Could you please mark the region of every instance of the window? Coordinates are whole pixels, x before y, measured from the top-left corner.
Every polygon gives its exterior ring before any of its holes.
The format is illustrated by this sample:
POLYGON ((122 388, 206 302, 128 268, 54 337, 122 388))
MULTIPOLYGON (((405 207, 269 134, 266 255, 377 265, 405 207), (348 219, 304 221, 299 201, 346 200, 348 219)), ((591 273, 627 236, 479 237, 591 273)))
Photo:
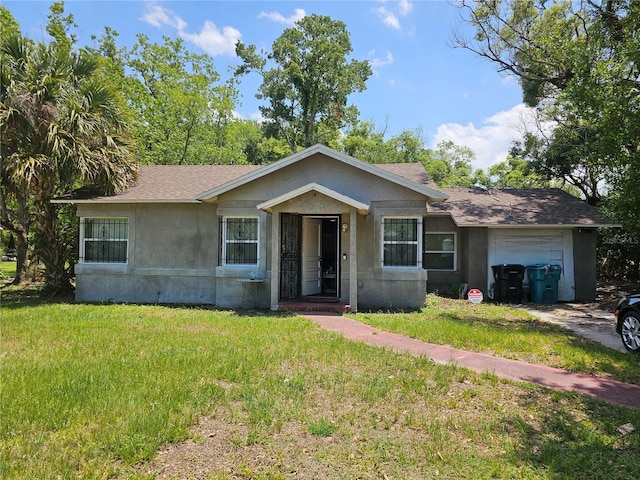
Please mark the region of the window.
POLYGON ((455 270, 455 233, 425 233, 424 268, 432 270, 455 270))
POLYGON ((225 217, 222 221, 222 263, 226 265, 234 264, 245 265, 254 265, 258 264, 258 246, 259 242, 258 225, 258 218, 252 217, 225 217))
POLYGON ((419 253, 421 250, 421 238, 422 218, 403 218, 387 217, 383 219, 383 266, 392 267, 417 267, 421 266, 421 259, 419 253))
POLYGON ((81 221, 81 241, 80 262, 89 263, 126 263, 128 250, 128 218, 83 218, 81 221))

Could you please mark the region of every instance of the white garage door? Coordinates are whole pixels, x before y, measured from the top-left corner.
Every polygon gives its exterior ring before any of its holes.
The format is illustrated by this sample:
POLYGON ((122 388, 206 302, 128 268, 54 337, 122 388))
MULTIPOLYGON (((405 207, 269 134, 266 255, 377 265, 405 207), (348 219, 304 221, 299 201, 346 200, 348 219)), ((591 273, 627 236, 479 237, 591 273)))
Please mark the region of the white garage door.
MULTIPOLYGON (((546 229, 528 229, 517 232, 505 229, 492 229, 489 233, 489 250, 488 254, 489 268, 488 277, 490 289, 490 296, 492 296, 494 280, 491 266, 502 264, 521 264, 525 266, 538 263, 550 264, 551 263, 560 265, 562 269, 561 277, 558 283, 558 301, 570 301, 575 299, 574 265, 573 256, 573 242, 571 229, 552 230, 546 229)), ((526 274, 523 284, 527 284, 526 274)))

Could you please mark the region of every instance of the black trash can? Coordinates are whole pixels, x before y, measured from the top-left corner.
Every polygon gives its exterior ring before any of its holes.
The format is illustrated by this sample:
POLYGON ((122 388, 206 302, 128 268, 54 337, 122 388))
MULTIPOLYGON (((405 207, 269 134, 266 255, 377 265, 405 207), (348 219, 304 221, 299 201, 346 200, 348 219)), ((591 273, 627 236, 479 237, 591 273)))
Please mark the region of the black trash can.
POLYGON ((504 264, 500 265, 493 265, 492 268, 495 282, 494 291, 494 300, 501 303, 521 303, 523 295, 522 291, 522 287, 525 271, 525 266, 518 264, 504 264))

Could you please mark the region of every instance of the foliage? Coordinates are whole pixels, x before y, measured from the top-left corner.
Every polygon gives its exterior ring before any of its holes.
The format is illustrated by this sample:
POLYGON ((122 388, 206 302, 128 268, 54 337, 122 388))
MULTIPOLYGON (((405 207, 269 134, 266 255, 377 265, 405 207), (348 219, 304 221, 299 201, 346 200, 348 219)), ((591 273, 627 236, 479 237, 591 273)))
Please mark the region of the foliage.
MULTIPOLYGON (((615 218, 626 219, 625 209, 637 210, 640 205, 640 194, 630 172, 637 169, 640 164, 640 42, 637 33, 640 29, 640 3, 629 0, 600 2, 587 0, 578 1, 540 2, 533 0, 500 0, 469 2, 463 0, 460 4, 476 34, 473 39, 456 36, 456 43, 495 63, 499 70, 516 76, 521 84, 525 103, 538 108, 544 120, 552 121, 556 126, 551 133, 541 131, 536 135, 528 135, 521 144, 523 155, 541 176, 574 185, 591 205, 602 206, 615 218)), ((624 227, 629 235, 637 237, 640 231, 634 222, 624 220, 624 227)), ((636 276, 640 272, 635 264, 636 276)), ((631 257, 639 258, 638 252, 631 257)))
POLYGON ((137 168, 128 148, 127 127, 117 92, 97 76, 98 64, 88 52, 73 49, 74 38, 65 33, 73 21, 73 16, 63 17, 62 5, 56 2, 51 8, 48 30, 54 37, 50 43, 35 43, 17 34, 2 38, 0 53, 2 57, 2 93, 0 109, 0 125, 2 136, 2 221, 21 227, 18 243, 29 240, 29 222, 34 221, 33 249, 46 268, 46 280, 48 287, 54 290, 70 288, 66 270, 69 257, 69 244, 76 240, 69 240, 59 222, 58 206, 52 203, 53 199, 83 185, 92 187, 103 194, 123 190, 137 176, 137 168), (17 206, 16 212, 9 209, 9 197, 17 206), (23 218, 24 209, 28 210, 28 215, 23 218))
POLYGON ((241 76, 253 71, 261 75, 262 81, 257 98, 266 100, 269 104, 259 107, 272 136, 285 139, 292 152, 316 143, 328 143, 342 126, 356 119, 358 113, 356 107, 347 105, 348 95, 365 89, 365 83, 372 71, 367 61, 346 60, 352 49, 349 34, 343 22, 332 20, 329 16, 313 15, 303 17, 293 28, 286 29, 273 43, 271 52, 258 54, 255 45, 246 45, 239 41, 236 47, 236 53, 244 62, 236 71, 236 75, 241 76))
POLYGON ((450 141, 444 141, 437 145, 437 149, 426 163, 425 168, 438 187, 446 187, 461 186, 468 187, 477 183, 477 179, 473 176, 471 162, 476 156, 470 148, 457 145, 450 141))
POLYGON ((495 164, 489 167, 488 174, 491 179, 496 179, 491 182, 491 186, 498 188, 548 188, 551 182, 532 171, 530 162, 523 159, 512 156, 508 156, 506 160, 495 164))
POLYGON ((207 54, 194 54, 186 49, 182 40, 163 37, 163 44, 151 43, 147 36, 139 34, 137 42, 125 56, 127 69, 134 73, 125 77, 124 85, 127 98, 136 118, 134 129, 138 145, 138 152, 142 163, 182 164, 213 163, 219 162, 234 163, 241 161, 241 157, 229 155, 232 149, 225 149, 227 138, 227 128, 233 121, 232 114, 236 92, 228 85, 217 85, 220 75, 214 70, 213 60, 207 54))

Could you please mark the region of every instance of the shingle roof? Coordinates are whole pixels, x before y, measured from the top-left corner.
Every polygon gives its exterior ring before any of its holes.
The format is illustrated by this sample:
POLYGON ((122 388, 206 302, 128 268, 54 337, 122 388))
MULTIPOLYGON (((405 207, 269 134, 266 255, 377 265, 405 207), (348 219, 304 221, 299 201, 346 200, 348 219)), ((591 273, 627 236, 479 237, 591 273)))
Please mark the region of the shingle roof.
POLYGON ((404 177, 406 179, 422 185, 428 186, 443 192, 445 191, 437 187, 421 163, 392 163, 390 164, 376 164, 375 166, 380 168, 390 173, 404 177))
MULTIPOLYGON (((448 196, 447 201, 429 204, 429 211, 433 213, 450 214, 457 225, 462 226, 572 225, 579 226, 609 226, 613 223, 592 206, 558 189, 496 189, 460 188, 438 189, 420 163, 398 163, 394 164, 377 164, 373 166, 393 175, 397 175, 411 182, 440 191, 448 196)), ((258 165, 157 165, 153 166, 141 166, 138 183, 119 195, 68 199, 61 201, 112 203, 167 202, 198 202, 198 197, 203 193, 237 179, 263 167, 258 165)))
POLYGON ((140 167, 138 182, 122 193, 112 196, 105 196, 93 197, 83 201, 116 203, 141 202, 195 202, 198 195, 207 190, 225 183, 261 167, 257 165, 146 165, 140 167))
MULTIPOLYGON (((198 198, 201 194, 262 168, 265 165, 145 165, 140 167, 138 182, 120 194, 109 196, 78 196, 62 198, 61 201, 69 201, 78 203, 89 202, 109 203, 152 202, 199 202, 198 198)), ((420 163, 408 164, 382 164, 374 165, 382 170, 402 177, 417 184, 436 188, 420 163)))
POLYGON ((521 226, 525 225, 538 226, 582 226, 586 227, 611 226, 612 222, 595 208, 583 201, 559 189, 491 189, 469 188, 452 188, 441 190, 450 197, 447 201, 429 205, 430 212, 449 213, 458 226, 521 226))

